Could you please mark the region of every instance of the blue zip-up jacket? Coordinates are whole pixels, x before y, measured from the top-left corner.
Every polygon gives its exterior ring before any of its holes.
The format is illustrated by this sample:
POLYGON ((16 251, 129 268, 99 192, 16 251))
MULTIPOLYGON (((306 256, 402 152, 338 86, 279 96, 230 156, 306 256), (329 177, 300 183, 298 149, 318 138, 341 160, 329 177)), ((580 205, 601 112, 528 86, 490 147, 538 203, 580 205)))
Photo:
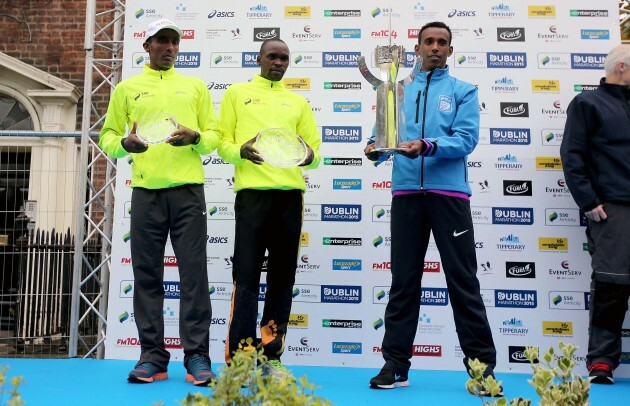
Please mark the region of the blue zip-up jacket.
POLYGON ((420 71, 420 61, 412 72, 413 80, 404 85, 406 133, 408 140, 423 139, 433 144, 429 155, 411 159, 399 154, 395 154, 392 178, 392 191, 411 190, 444 190, 472 194, 468 181, 467 166, 467 158, 477 145, 479 137, 479 110, 477 88, 473 85, 450 76, 448 67, 432 71, 420 71))

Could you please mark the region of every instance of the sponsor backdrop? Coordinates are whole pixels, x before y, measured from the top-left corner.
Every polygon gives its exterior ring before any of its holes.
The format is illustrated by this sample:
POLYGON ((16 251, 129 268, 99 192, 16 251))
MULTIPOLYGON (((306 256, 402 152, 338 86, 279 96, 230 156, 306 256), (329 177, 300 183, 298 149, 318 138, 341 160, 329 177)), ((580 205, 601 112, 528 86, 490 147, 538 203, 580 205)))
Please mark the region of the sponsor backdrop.
MULTIPOLYGON (((565 184, 559 154, 567 105, 576 94, 597 88, 606 52, 619 42, 617 1, 507 1, 451 2, 456 8, 437 0, 411 1, 391 8, 386 1, 332 1, 207 1, 159 2, 128 0, 125 30, 124 78, 137 75, 148 58, 142 47, 148 22, 165 16, 180 25, 184 33, 176 66, 181 73, 201 77, 207 84, 217 110, 226 87, 247 80, 260 71, 255 61, 262 40, 280 37, 289 44, 292 59, 284 83, 309 100, 321 130, 323 162, 319 169, 303 173, 307 184, 303 231, 291 320, 283 359, 287 364, 380 367, 384 312, 390 287, 390 219, 391 160, 375 166, 361 154, 374 122, 375 93, 359 73, 356 60, 360 54, 372 60, 375 46, 387 44, 389 36, 408 50, 400 80, 411 72, 419 28, 429 21, 442 20, 452 28, 454 52, 448 63, 454 76, 478 85, 481 119, 480 142, 468 161, 480 284, 497 347, 499 371, 530 371, 523 354, 524 345, 551 346, 561 341, 577 344, 578 371, 585 372, 590 268, 582 214, 578 211, 565 184)), ((234 218, 233 167, 214 155, 203 157, 208 224, 207 256, 213 312, 211 332, 211 357, 222 363, 230 305, 234 218)), ((131 300, 134 288, 129 248, 130 238, 143 238, 129 233, 131 159, 120 159, 118 172, 108 314, 107 358, 137 359, 139 348, 131 300)), ((426 257, 418 330, 413 351, 412 368, 461 370, 463 355, 457 341, 439 253, 432 242, 426 257)), ((169 244, 165 253, 164 313, 167 343, 174 360, 184 357, 178 335, 179 290, 177 261, 169 244)), ((630 376, 630 340, 623 338, 624 354, 619 374, 630 376)), ((263 273, 259 294, 262 307, 266 289, 263 273)), ((626 321, 625 338, 630 332, 626 321)))

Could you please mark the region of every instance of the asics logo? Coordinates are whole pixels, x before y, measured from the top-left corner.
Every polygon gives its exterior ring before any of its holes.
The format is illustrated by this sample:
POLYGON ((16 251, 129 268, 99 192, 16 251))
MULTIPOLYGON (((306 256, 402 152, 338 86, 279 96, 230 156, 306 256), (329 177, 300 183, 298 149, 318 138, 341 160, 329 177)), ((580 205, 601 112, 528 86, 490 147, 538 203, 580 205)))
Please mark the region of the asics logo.
POLYGON ((466 230, 459 232, 458 233, 455 229, 453 232, 453 236, 456 237, 457 237, 467 232, 468 230, 467 228, 466 230))

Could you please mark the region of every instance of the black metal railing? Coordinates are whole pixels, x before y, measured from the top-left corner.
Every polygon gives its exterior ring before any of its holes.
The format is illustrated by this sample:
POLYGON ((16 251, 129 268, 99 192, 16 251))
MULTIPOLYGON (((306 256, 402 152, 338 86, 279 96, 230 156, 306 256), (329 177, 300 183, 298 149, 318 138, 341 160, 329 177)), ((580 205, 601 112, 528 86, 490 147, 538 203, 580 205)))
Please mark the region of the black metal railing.
MULTIPOLYGON (((0 356, 27 357, 67 357, 67 346, 70 329, 71 297, 72 293, 72 277, 74 258, 74 239, 69 230, 62 234, 53 230, 49 232, 38 229, 27 233, 16 239, 13 245, 0 250, 0 256, 4 256, 0 263, 4 263, 3 276, 10 275, 11 286, 3 286, 0 295, 0 356)), ((83 323, 84 334, 97 336, 97 318, 89 315, 85 316, 93 319, 83 323)), ((88 298, 97 296, 102 288, 91 281, 89 286, 84 291, 88 298)), ((88 254, 95 262, 100 254, 100 244, 94 243, 88 254)))

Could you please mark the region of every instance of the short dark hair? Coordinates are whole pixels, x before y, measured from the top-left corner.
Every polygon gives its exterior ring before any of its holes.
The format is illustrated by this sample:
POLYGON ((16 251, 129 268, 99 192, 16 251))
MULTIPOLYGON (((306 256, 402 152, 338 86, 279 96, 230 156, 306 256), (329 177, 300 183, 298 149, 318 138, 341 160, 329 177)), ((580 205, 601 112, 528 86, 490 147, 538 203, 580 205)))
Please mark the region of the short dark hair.
POLYGON ((271 38, 273 39, 268 39, 262 42, 259 53, 262 54, 263 50, 269 42, 278 42, 282 43, 286 45, 286 42, 279 38, 271 38))
POLYGON ((445 23, 438 21, 433 21, 435 22, 430 22, 423 26, 420 30, 418 34, 418 44, 422 43, 421 42, 422 35, 423 31, 429 28, 440 28, 445 29, 448 31, 449 35, 449 45, 451 44, 452 38, 452 33, 450 28, 445 23))

